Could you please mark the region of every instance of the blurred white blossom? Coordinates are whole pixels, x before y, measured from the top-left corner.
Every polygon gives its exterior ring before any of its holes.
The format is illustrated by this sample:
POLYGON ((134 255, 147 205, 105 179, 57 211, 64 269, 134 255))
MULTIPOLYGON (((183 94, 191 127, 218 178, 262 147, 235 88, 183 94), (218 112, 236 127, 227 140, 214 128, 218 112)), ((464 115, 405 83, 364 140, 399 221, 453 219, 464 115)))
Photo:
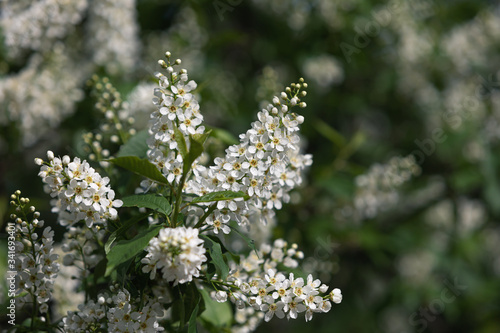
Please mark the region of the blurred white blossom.
POLYGON ((387 210, 396 205, 399 199, 398 188, 420 173, 420 168, 416 163, 412 154, 406 157, 394 157, 386 164, 373 164, 366 173, 356 177, 356 192, 354 200, 354 205, 361 219, 372 218, 382 211, 387 210))
POLYGON ((334 57, 328 54, 322 54, 322 55, 310 57, 305 60, 303 67, 303 71, 306 78, 313 81, 322 88, 327 88, 332 85, 337 84, 343 81, 344 77, 344 72, 342 67, 339 61, 334 57))

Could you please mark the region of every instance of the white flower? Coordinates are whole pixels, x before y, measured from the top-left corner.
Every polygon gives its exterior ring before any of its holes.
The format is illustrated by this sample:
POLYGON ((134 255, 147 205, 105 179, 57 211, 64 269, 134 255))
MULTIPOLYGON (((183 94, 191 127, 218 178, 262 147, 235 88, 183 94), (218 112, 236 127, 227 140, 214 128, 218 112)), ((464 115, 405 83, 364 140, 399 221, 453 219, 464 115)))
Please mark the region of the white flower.
POLYGON ((230 228, 227 224, 228 221, 229 223, 229 219, 223 218, 223 217, 220 213, 218 214, 213 214, 206 219, 206 223, 211 226, 213 226, 213 230, 215 234, 218 234, 221 229, 224 234, 229 234, 230 232, 230 228))
POLYGON ((289 312, 288 313, 287 317, 288 316, 293 319, 297 319, 298 315, 298 313, 304 312, 306 310, 306 306, 303 304, 301 299, 294 297, 288 296, 282 300, 285 304, 285 306, 284 310, 289 312))
POLYGON ((281 301, 275 302, 271 301, 271 303, 262 305, 261 308, 262 311, 266 312, 265 316, 264 318, 266 322, 270 321, 274 315, 281 319, 285 317, 285 315, 283 311, 284 305, 285 304, 281 301))
POLYGON ((332 301, 337 304, 341 303, 342 299, 342 297, 341 290, 338 288, 336 288, 331 291, 329 296, 332 301))
POLYGON ((147 265, 143 269, 144 272, 150 272, 150 278, 154 280, 157 268, 161 269, 163 278, 167 281, 173 281, 175 285, 179 283, 191 282, 193 277, 198 277, 201 269, 201 264, 207 260, 205 254, 206 250, 203 246, 203 241, 198 236, 199 229, 179 227, 177 228, 165 228, 160 231, 158 236, 151 239, 146 249, 148 253, 145 258, 142 259, 142 263, 147 265))
POLYGON ((413 177, 419 174, 420 168, 417 164, 412 154, 406 157, 394 157, 386 164, 373 164, 366 173, 356 177, 356 194, 354 200, 354 205, 360 218, 373 218, 381 211, 389 209, 397 204, 399 200, 398 192, 398 188, 413 177))
POLYGON ((213 298, 218 302, 222 303, 227 301, 227 292, 223 291, 224 290, 220 290, 215 293, 214 294, 213 298))

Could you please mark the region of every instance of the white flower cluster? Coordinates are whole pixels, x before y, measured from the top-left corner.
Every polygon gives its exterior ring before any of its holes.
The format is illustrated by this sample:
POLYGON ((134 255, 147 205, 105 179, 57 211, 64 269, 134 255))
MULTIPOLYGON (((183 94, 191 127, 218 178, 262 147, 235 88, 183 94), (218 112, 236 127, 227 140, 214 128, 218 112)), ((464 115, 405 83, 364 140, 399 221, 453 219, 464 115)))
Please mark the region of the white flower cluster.
MULTIPOLYGON (((268 322, 275 314, 278 318, 297 319, 299 313, 305 312, 305 320, 310 321, 314 313, 321 313, 328 312, 331 308, 331 302, 340 303, 342 299, 341 289, 335 288, 328 294, 328 286, 321 283, 320 279, 314 279, 310 273, 305 281, 302 277, 296 278, 292 272, 287 277, 282 273, 278 271, 278 264, 291 268, 296 268, 299 264, 294 258, 303 259, 303 253, 297 250, 297 245, 293 244, 289 249, 285 240, 279 239, 274 242, 273 247, 267 244, 263 245, 258 253, 253 252, 247 257, 242 257, 239 265, 232 270, 228 280, 232 283, 231 287, 224 286, 212 296, 219 302, 225 302, 228 297, 240 310, 244 309, 246 304, 251 306, 238 314, 243 318, 242 322, 250 322, 249 317, 258 318, 263 316, 258 315, 259 311, 264 313, 263 319, 268 322)), ((246 331, 239 327, 238 331, 246 331)))
MULTIPOLYGON (((64 117, 74 112, 77 102, 83 98, 83 85, 86 79, 101 66, 111 74, 131 73, 138 67, 138 55, 141 49, 138 34, 135 0, 120 1, 74 0, 50 0, 36 1, 6 0, 0 2, 0 29, 4 37, 8 58, 2 69, 9 71, 4 77, 0 78, 0 108, 9 111, 0 113, 0 124, 14 124, 19 127, 23 146, 29 146, 60 124, 64 117), (19 71, 13 70, 22 66, 19 71)), ((51 139, 55 132, 51 131, 51 139)), ((5 144, 0 141, 0 147, 5 144)))
POLYGON ((84 134, 83 138, 87 146, 83 148, 89 153, 88 158, 92 161, 98 160, 103 167, 107 167, 110 163, 102 160, 110 157, 110 150, 102 147, 109 147, 113 145, 121 145, 127 142, 130 136, 137 134, 135 129, 130 126, 136 122, 129 109, 128 103, 124 102, 119 91, 111 84, 109 78, 105 77, 100 78, 98 75, 93 75, 91 79, 87 81, 87 85, 92 86, 93 90, 92 93, 96 98, 95 108, 103 114, 104 118, 101 122, 98 133, 94 134, 90 132, 84 134))
POLYGON ((356 209, 361 218, 373 218, 382 210, 390 209, 399 201, 398 188, 413 177, 420 173, 420 168, 417 164, 412 154, 406 157, 394 157, 386 164, 375 164, 371 166, 367 173, 358 176, 355 180, 357 188, 354 203, 356 209))
POLYGON ((152 102, 151 98, 152 96, 152 92, 156 86, 154 83, 146 82, 141 82, 131 91, 127 97, 127 99, 123 106, 123 112, 129 117, 133 117, 134 121, 135 128, 147 128, 147 124, 150 114, 155 111, 155 106, 152 102))
POLYGON ((39 158, 35 159, 36 164, 41 165, 39 175, 45 184, 43 189, 56 199, 52 202, 54 211, 59 213, 59 223, 64 226, 73 224, 84 219, 88 228, 92 227, 95 224, 105 224, 107 219, 117 219, 117 211, 114 207, 120 207, 123 203, 121 200, 115 199, 115 193, 109 185, 109 177, 103 177, 92 168, 86 160, 82 161, 77 157, 72 160, 66 155, 61 158, 54 156, 53 152, 47 151, 48 163, 39 158))
POLYGON ((140 43, 138 39, 138 26, 135 0, 123 0, 118 2, 110 0, 91 0, 88 13, 88 22, 86 26, 87 32, 87 49, 94 51, 92 55, 94 63, 99 66, 104 66, 109 73, 116 74, 120 71, 129 71, 134 68, 137 62, 140 49, 140 43))
MULTIPOLYGON (((240 144, 228 147, 225 158, 215 158, 215 165, 208 168, 199 164, 199 159, 193 163, 193 178, 188 181, 184 192, 202 195, 218 191, 242 191, 252 198, 248 201, 238 200, 219 201, 215 210, 206 218, 206 224, 213 227, 214 232, 229 233, 230 229, 226 224, 231 220, 236 220, 240 224, 248 224, 250 216, 257 216, 261 222, 266 223, 274 217, 274 208, 280 209, 283 202, 289 202, 288 192, 302 182, 301 171, 312 162, 311 155, 300 155, 298 127, 303 121, 303 117, 294 113, 290 109, 295 106, 306 107, 305 103, 299 100, 306 95, 307 84, 302 81, 293 85, 281 93, 280 97, 275 96, 267 108, 258 113, 258 119, 245 134, 240 135, 240 144)), ((178 65, 182 61, 176 60, 174 64, 170 63, 170 53, 166 52, 168 63, 160 59, 159 64, 167 70, 168 75, 158 74, 160 88, 155 91, 158 110, 152 113, 151 120, 148 157, 163 173, 169 182, 179 181, 182 175, 183 161, 175 135, 175 127, 180 130, 189 148, 189 135, 203 134, 205 129, 202 124, 203 118, 199 110, 199 104, 191 92, 197 86, 194 81, 188 81, 187 71, 183 69, 175 73, 172 65, 178 65)))
POLYGON ((70 266, 77 265, 82 268, 81 273, 84 278, 90 274, 90 270, 96 266, 103 258, 103 254, 99 250, 100 248, 99 243, 103 244, 106 233, 106 229, 88 228, 85 226, 70 226, 65 233, 63 239, 62 251, 66 253, 63 258, 63 266, 70 266))
POLYGON ((163 56, 165 52, 165 46, 167 46, 183 55, 182 61, 186 68, 187 68, 201 76, 203 72, 210 71, 205 64, 206 55, 204 51, 204 47, 209 39, 206 27, 202 25, 202 21, 196 11, 189 6, 181 6, 173 19, 169 22, 170 26, 167 30, 140 31, 144 38, 144 49, 141 67, 146 68, 163 56))
POLYGON ((11 122, 17 122, 21 132, 24 145, 31 145, 46 133, 48 129, 57 126, 65 117, 74 111, 75 103, 81 100, 84 95, 81 86, 89 70, 89 66, 81 63, 76 66, 70 50, 60 42, 51 46, 51 53, 44 55, 36 54, 31 57, 25 67, 19 72, 0 78, 0 105, 5 111, 0 113, 0 124, 7 124, 11 122), (29 85, 30 89, 25 88, 29 85))
POLYGON ((215 158, 215 165, 210 167, 198 166, 195 172, 196 177, 188 181, 187 192, 199 195, 219 191, 242 191, 251 198, 247 201, 239 200, 219 201, 215 210, 206 220, 207 224, 213 227, 215 233, 221 231, 229 234, 229 229, 226 224, 231 220, 235 220, 241 225, 247 224, 251 216, 256 216, 259 221, 265 224, 274 218, 274 209, 281 209, 283 202, 289 202, 289 193, 292 189, 302 183, 301 171, 313 162, 310 155, 304 155, 300 153, 298 127, 302 123, 304 118, 290 111, 293 106, 306 107, 305 103, 300 101, 300 97, 305 96, 305 91, 300 90, 307 87, 306 83, 300 82, 289 87, 279 97, 275 96, 272 104, 258 113, 258 121, 252 123, 252 128, 245 133, 240 135, 240 144, 227 147, 225 158, 215 158))
MULTIPOLYGON (((68 259, 63 258, 63 263, 60 267, 60 270, 54 284, 52 315, 53 319, 57 320, 67 315, 67 311, 75 311, 78 307, 78 305, 85 302, 85 292, 79 289, 81 281, 79 277, 82 271, 78 266, 72 263, 68 266, 68 259)), ((56 245, 53 251, 60 256, 64 256, 64 251, 62 250, 60 245, 56 245)))
POLYGON ((43 1, 34 1, 31 6, 24 8, 16 8, 16 6, 7 2, 3 9, 5 14, 0 17, 0 26, 5 38, 5 43, 11 56, 15 56, 22 50, 42 50, 47 51, 54 41, 63 37, 78 23, 82 20, 84 13, 88 5, 88 0, 45 0, 43 1))
POLYGON ((36 211, 34 206, 29 207, 29 213, 33 213, 33 218, 31 222, 28 221, 25 207, 29 203, 29 199, 25 198, 20 198, 20 192, 16 192, 12 197, 13 201, 17 207, 16 210, 17 214, 10 215, 16 221, 16 251, 19 255, 16 259, 16 267, 18 283, 18 288, 16 292, 19 302, 31 304, 42 313, 47 313, 49 308, 48 303, 52 295, 54 284, 54 279, 56 278, 60 268, 58 261, 59 256, 53 252, 53 242, 54 231, 49 227, 44 228, 40 238, 35 229, 44 227, 44 220, 38 220, 40 213, 36 211))
POLYGON ((466 73, 473 70, 473 66, 478 66, 488 62, 489 49, 493 45, 492 41, 497 41, 500 36, 498 33, 498 20, 500 15, 500 11, 496 10, 480 12, 475 19, 471 20, 464 24, 458 25, 449 31, 447 35, 443 36, 442 41, 442 47, 456 67, 459 72, 466 73))
MULTIPOLYGON (((175 128, 178 128, 184 137, 187 146, 189 147, 189 135, 198 134, 202 134, 205 130, 204 126, 200 126, 204 118, 199 111, 199 103, 191 92, 198 85, 192 80, 188 82, 187 70, 181 70, 175 73, 169 59, 171 54, 167 51, 167 57, 168 63, 162 60, 159 61, 160 65, 167 70, 168 76, 158 73, 155 75, 159 80, 159 88, 154 91, 156 97, 154 101, 158 109, 151 114, 148 145, 150 149, 148 153, 149 160, 156 165, 163 173, 169 182, 179 181, 182 175, 183 166, 182 164, 183 160, 175 137, 175 128), (164 152, 168 149, 168 153, 164 152)), ((179 65, 181 62, 178 58, 174 64, 179 65)))
POLYGON ((310 18, 311 8, 312 7, 311 2, 303 0, 296 1, 292 2, 284 1, 275 1, 271 2, 263 0, 253 0, 253 2, 257 7, 263 11, 267 12, 271 12, 275 15, 281 19, 286 20, 286 22, 290 28, 296 31, 302 30, 307 23, 310 18))
POLYGON ((258 87, 256 91, 255 98, 258 103, 259 101, 259 108, 263 109, 267 107, 275 93, 280 90, 283 86, 278 82, 281 82, 283 77, 285 77, 286 71, 283 67, 277 66, 268 66, 263 67, 262 72, 258 77, 258 82, 257 80, 258 87))
MULTIPOLYGON (((113 296, 102 294, 98 295, 97 302, 91 300, 84 304, 79 305, 79 311, 75 312, 69 311, 67 317, 63 318, 64 328, 66 332, 82 333, 84 332, 103 331, 106 327, 105 322, 107 322, 107 332, 134 332, 147 333, 165 331, 158 323, 158 318, 163 317, 163 310, 158 302, 151 299, 145 300, 145 305, 141 308, 137 307, 141 300, 133 300, 127 290, 122 290, 116 290, 113 296)), ((115 287, 111 287, 113 292, 115 287)))
POLYGON ((320 54, 322 55, 314 56, 309 58, 304 62, 303 69, 306 78, 311 78, 319 87, 323 88, 327 88, 334 84, 337 84, 342 82, 344 78, 344 71, 340 62, 336 58, 331 55, 327 54, 320 54))
POLYGON ((201 264, 207 260, 205 254, 206 250, 203 246, 203 241, 198 236, 199 230, 191 228, 179 227, 175 228, 167 228, 161 229, 158 236, 151 239, 146 250, 149 253, 140 261, 146 266, 143 266, 143 272, 150 273, 150 279, 155 279, 157 269, 161 269, 163 279, 169 282, 173 281, 174 285, 186 283, 192 281, 193 277, 198 277, 201 269, 201 264))

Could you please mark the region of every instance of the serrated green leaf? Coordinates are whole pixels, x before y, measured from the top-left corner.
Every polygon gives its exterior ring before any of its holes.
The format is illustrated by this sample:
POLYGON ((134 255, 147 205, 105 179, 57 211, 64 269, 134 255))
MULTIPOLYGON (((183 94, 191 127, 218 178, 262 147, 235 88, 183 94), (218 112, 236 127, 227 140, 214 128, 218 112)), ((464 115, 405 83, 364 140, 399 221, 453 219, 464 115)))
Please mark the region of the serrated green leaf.
POLYGON ((149 134, 147 130, 144 130, 137 133, 128 140, 125 144, 121 146, 119 151, 116 157, 132 156, 136 156, 140 158, 146 158, 149 147, 148 146, 147 141, 149 134))
POLYGON ((151 239, 157 235, 159 231, 164 226, 160 225, 153 225, 146 229, 145 229, 132 239, 128 240, 122 240, 117 242, 115 246, 110 249, 106 257, 107 257, 108 262, 105 276, 109 276, 114 268, 132 258, 138 254, 145 249, 151 239))
POLYGON ((110 162, 116 165, 140 175, 162 184, 170 185, 168 181, 162 174, 154 164, 145 159, 141 159, 136 156, 122 156, 124 157, 119 157, 108 160, 110 162))
POLYGON ((233 317, 232 308, 228 302, 220 303, 212 299, 206 289, 200 289, 199 291, 203 298, 206 307, 205 311, 201 313, 201 318, 219 328, 223 327, 227 327, 231 325, 233 317))
POLYGON ((192 203, 209 202, 217 201, 230 200, 238 198, 244 198, 244 200, 248 200, 249 196, 243 192, 239 191, 240 192, 228 191, 219 191, 215 192, 209 193, 200 197, 195 198, 190 202, 192 203))
POLYGON ((225 261, 223 256, 222 251, 221 245, 213 240, 207 236, 201 234, 201 238, 204 239, 213 263, 216 267, 217 273, 222 280, 226 280, 229 273, 229 267, 225 261))
POLYGON ((168 217, 172 209, 168 199, 162 196, 155 194, 140 194, 138 195, 134 195, 126 197, 121 199, 123 202, 123 207, 132 207, 132 206, 152 209, 161 213, 168 217))

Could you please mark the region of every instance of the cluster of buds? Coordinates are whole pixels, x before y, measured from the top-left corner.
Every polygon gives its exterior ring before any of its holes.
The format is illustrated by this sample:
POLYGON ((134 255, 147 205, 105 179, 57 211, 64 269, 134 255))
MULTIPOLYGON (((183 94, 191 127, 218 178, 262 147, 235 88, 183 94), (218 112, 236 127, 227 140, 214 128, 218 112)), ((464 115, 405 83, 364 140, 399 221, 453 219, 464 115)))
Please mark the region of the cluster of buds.
POLYGON ((35 206, 29 206, 29 198, 20 197, 21 191, 16 191, 11 197, 11 203, 15 208, 15 213, 10 216, 15 223, 16 243, 16 269, 18 281, 17 295, 19 300, 23 303, 29 303, 36 309, 42 313, 47 313, 49 308, 48 303, 52 295, 54 280, 56 278, 60 268, 58 261, 59 256, 53 252, 54 244, 53 237, 55 232, 49 227, 44 227, 44 221, 39 219, 40 213, 36 211, 35 206), (41 236, 37 233, 37 229, 41 231, 41 236))

